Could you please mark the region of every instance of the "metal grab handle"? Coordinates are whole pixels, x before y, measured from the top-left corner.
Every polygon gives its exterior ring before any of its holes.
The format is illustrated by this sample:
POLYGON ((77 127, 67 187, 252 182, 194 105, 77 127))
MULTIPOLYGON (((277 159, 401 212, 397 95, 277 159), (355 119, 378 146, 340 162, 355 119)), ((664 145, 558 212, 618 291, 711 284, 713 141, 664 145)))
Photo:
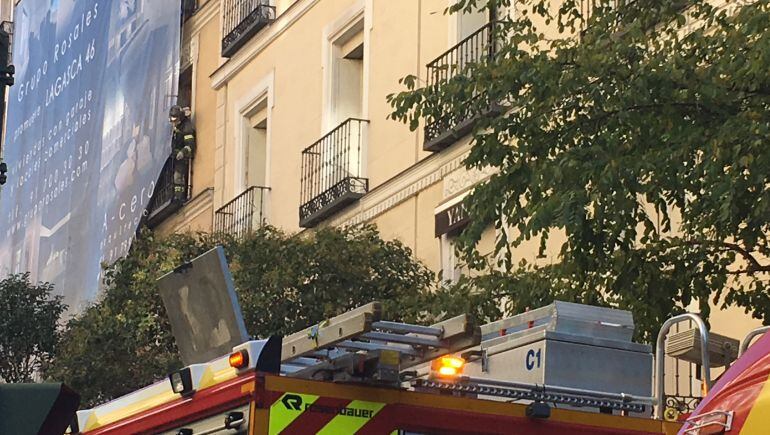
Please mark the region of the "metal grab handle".
POLYGON ((657 338, 655 360, 655 382, 656 384, 654 392, 655 398, 655 408, 654 417, 658 419, 662 418, 665 399, 665 381, 664 377, 665 367, 665 351, 664 347, 665 339, 668 333, 673 325, 688 320, 693 320, 699 329, 701 344, 701 361, 703 369, 703 377, 708 391, 711 387, 710 363, 709 358, 709 332, 704 322, 697 314, 691 313, 685 313, 672 317, 665 321, 660 330, 657 338))
POLYGON ((752 340, 756 337, 764 334, 765 332, 770 331, 770 326, 764 326, 755 329, 751 331, 746 335, 741 343, 739 350, 738 357, 742 356, 749 346, 752 340))
POLYGON ((721 426, 721 432, 726 432, 731 430, 734 416, 734 411, 726 411, 716 410, 687 419, 683 427, 683 433, 697 435, 701 429, 712 426, 721 426), (724 417, 724 421, 715 419, 713 417, 724 417), (684 429, 688 425, 693 425, 688 428, 684 429))

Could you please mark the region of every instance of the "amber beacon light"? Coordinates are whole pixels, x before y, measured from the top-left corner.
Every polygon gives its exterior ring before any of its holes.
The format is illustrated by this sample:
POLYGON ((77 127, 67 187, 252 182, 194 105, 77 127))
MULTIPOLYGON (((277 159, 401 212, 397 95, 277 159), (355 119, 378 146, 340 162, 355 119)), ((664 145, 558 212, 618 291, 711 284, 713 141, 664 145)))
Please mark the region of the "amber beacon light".
POLYGON ((244 368, 248 366, 249 360, 248 352, 245 350, 241 350, 231 354, 229 357, 229 365, 234 368, 239 369, 244 368))
POLYGON ((432 363, 432 368, 431 372, 434 377, 449 378, 453 378, 462 374, 465 363, 465 359, 454 356, 445 356, 435 359, 432 363))

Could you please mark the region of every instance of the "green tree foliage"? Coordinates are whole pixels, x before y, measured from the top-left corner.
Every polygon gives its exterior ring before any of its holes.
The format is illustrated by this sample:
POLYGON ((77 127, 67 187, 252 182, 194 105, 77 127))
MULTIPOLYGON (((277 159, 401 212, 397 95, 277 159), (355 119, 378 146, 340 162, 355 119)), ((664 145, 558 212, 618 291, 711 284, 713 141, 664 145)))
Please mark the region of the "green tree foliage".
MULTIPOLYGON (((401 80, 408 89, 389 98, 394 108, 393 117, 417 127, 419 119, 461 114, 468 110, 479 117, 466 165, 471 168, 496 168, 496 175, 476 188, 466 203, 474 222, 463 232, 462 247, 471 262, 475 262, 474 247, 486 227, 493 223, 501 233, 496 247, 508 276, 490 277, 487 290, 494 297, 505 297, 515 310, 545 303, 556 297, 630 308, 647 336, 662 320, 696 301, 703 316, 709 315, 709 303, 740 306, 757 318, 770 322, 770 296, 768 292, 770 209, 770 110, 770 1, 731 2, 719 9, 702 0, 675 1, 635 0, 613 9, 608 2, 516 0, 514 12, 497 26, 498 54, 472 65, 439 86, 422 86, 416 76, 401 80), (516 248, 529 240, 540 240, 540 255, 549 250, 548 237, 566 234, 566 242, 555 242, 559 263, 544 266, 515 257, 516 248), (499 103, 505 110, 489 112, 490 102, 499 103), (600 4, 589 14, 586 4, 600 4)), ((508 0, 459 0, 452 11, 511 4, 508 0)))
POLYGON ((34 374, 45 368, 56 353, 59 334, 57 329, 59 318, 66 308, 61 295, 52 295, 53 287, 50 283, 31 284, 28 273, 10 275, 0 281, 0 379, 9 383, 32 382, 34 374))
POLYGON ((148 231, 136 240, 128 256, 120 260, 106 270, 106 289, 103 298, 67 324, 59 355, 47 376, 67 383, 80 393, 85 403, 91 405, 122 395, 153 382, 181 366, 165 310, 156 287, 156 279, 183 262, 190 260, 219 244, 223 245, 229 262, 248 332, 255 337, 292 333, 330 317, 374 300, 382 300, 389 319, 415 321, 426 316, 430 290, 434 274, 413 258, 410 250, 397 241, 383 241, 374 227, 359 227, 344 229, 322 229, 312 234, 291 236, 269 226, 238 240, 222 235, 198 234, 177 234, 158 238, 148 231))

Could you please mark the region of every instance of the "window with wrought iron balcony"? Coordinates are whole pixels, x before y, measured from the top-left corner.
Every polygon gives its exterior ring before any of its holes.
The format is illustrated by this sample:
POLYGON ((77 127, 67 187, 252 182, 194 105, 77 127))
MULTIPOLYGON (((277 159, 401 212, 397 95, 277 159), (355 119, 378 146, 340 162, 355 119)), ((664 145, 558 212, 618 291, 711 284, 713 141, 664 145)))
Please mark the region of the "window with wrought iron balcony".
POLYGON ((365 164, 369 121, 363 118, 365 113, 364 100, 364 86, 367 74, 364 59, 367 55, 367 48, 364 41, 364 23, 362 18, 339 37, 328 41, 329 65, 330 74, 325 77, 325 85, 329 90, 326 123, 335 127, 319 140, 303 150, 301 156, 301 203, 299 211, 300 227, 312 228, 360 198, 369 191, 369 182, 365 175, 365 164))
POLYGON ((238 239, 242 239, 267 223, 268 219, 268 209, 270 188, 266 186, 270 183, 267 176, 268 156, 268 137, 270 137, 270 119, 268 115, 268 97, 264 97, 245 113, 242 126, 244 133, 241 147, 236 153, 240 154, 239 179, 236 184, 238 189, 244 190, 214 212, 214 232, 230 234, 238 239))
MULTIPOLYGON (((193 95, 193 67, 183 46, 180 53, 180 70, 176 105, 169 109, 169 120, 172 125, 172 143, 168 145, 169 155, 163 167, 156 183, 153 195, 146 209, 145 219, 144 223, 150 228, 154 228, 173 215, 189 200, 192 192, 192 166, 196 143, 196 135, 190 111, 193 95)), ((183 0, 181 14, 183 25, 197 10, 198 0, 183 0)))
POLYGON ((271 0, 223 0, 222 13, 223 35, 221 52, 223 57, 231 57, 255 35, 276 18, 276 10, 271 0))
POLYGON ((311 228, 346 206, 356 201, 368 191, 368 179, 363 177, 363 165, 362 160, 366 144, 368 120, 350 118, 302 152, 300 226, 307 228, 311 228))
MULTIPOLYGON (((491 20, 474 31, 470 32, 463 32, 469 25, 477 24, 479 20, 472 17, 463 24, 462 19, 458 26, 461 40, 455 45, 427 65, 427 71, 428 89, 438 90, 449 81, 463 74, 472 64, 482 62, 495 56, 499 47, 500 26, 498 21, 491 20)), ((479 116, 479 112, 475 110, 476 104, 462 105, 462 110, 451 110, 441 107, 437 108, 438 115, 427 116, 425 121, 423 150, 434 152, 443 150, 468 134, 479 116)), ((490 112, 499 108, 495 103, 488 104, 490 112)), ((485 97, 482 95, 474 95, 474 99, 485 97)), ((487 17, 482 15, 483 21, 487 21, 487 17)))

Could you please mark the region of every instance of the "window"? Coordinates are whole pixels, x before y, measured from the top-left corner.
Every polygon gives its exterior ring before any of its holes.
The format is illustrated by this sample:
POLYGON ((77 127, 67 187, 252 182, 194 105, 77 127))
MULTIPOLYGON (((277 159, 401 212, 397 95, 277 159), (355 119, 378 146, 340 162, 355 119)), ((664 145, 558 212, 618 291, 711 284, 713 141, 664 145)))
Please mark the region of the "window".
POLYGON ((459 260, 455 248, 456 235, 447 233, 440 236, 441 273, 443 282, 456 283, 462 275, 462 271, 459 260))
POLYGON ((475 10, 468 13, 457 13, 457 40, 458 42, 463 40, 478 30, 489 22, 491 17, 489 15, 488 11, 484 10, 483 11, 475 10))
POLYGON ((267 102, 266 99, 260 102, 250 115, 246 127, 247 133, 245 137, 247 141, 245 149, 245 171, 244 178, 246 187, 267 185, 266 184, 268 123, 267 112, 267 102))
POLYGON ((462 274, 462 267, 455 248, 455 242, 457 238, 469 222, 469 218, 462 200, 464 195, 454 199, 450 202, 440 206, 436 209, 434 217, 435 221, 435 235, 440 241, 440 251, 442 280, 445 282, 455 283, 459 280, 462 274))
POLYGON ((180 73, 177 97, 177 105, 183 107, 192 107, 193 89, 193 67, 190 66, 180 73))
POLYGON ((365 2, 359 1, 337 20, 329 24, 323 31, 323 98, 321 138, 302 151, 300 226, 310 228, 357 200, 368 191, 368 180, 366 176, 366 159, 368 127, 367 112, 367 50, 365 24, 365 2))
POLYGON ((270 109, 270 82, 273 77, 269 77, 266 81, 257 86, 252 93, 236 104, 239 108, 238 129, 239 134, 236 140, 233 196, 214 212, 214 232, 224 232, 240 238, 262 226, 268 219, 269 189, 268 185, 270 109))
POLYGON ((350 118, 362 118, 364 111, 363 103, 364 85, 364 54, 363 21, 359 21, 332 42, 331 85, 331 100, 330 104, 331 114, 330 119, 332 128, 350 118))
POLYGON ((326 149, 322 156, 324 173, 321 177, 333 179, 339 175, 356 178, 365 176, 364 166, 365 144, 366 124, 361 122, 346 122, 351 119, 362 119, 364 115, 364 64, 365 56, 364 33, 364 18, 360 16, 341 28, 339 32, 331 38, 331 73, 329 115, 327 119, 327 130, 337 129, 343 141, 342 147, 337 143, 326 149))
MULTIPOLYGON (((496 11, 491 12, 485 9, 483 10, 474 9, 473 11, 466 13, 456 13, 456 26, 455 43, 458 43, 471 35, 490 22, 502 19, 508 16, 513 9, 511 5, 507 7, 500 5, 496 11)), ((453 35, 450 34, 450 42, 453 35)), ((483 3, 480 1, 479 6, 483 3)))
POLYGON ((221 17, 223 38, 221 48, 222 57, 231 57, 255 35, 273 21, 276 17, 276 9, 271 0, 223 0, 221 6, 222 15, 221 17))

